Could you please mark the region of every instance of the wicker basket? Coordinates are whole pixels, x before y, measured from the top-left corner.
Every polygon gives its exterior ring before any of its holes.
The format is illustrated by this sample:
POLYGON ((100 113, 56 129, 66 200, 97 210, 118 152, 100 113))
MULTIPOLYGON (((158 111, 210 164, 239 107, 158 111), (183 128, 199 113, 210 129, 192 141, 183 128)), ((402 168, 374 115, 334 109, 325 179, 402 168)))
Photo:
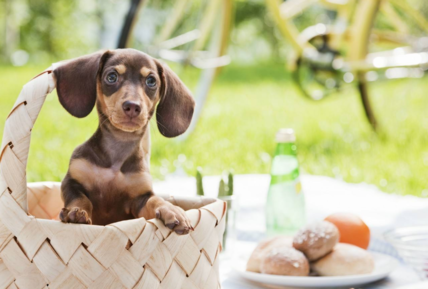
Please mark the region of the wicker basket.
POLYGON ((63 205, 60 195, 59 183, 39 183, 26 185, 26 166, 32 128, 46 97, 55 87, 55 82, 49 69, 25 85, 6 121, 3 139, 0 149, 0 288, 38 289, 43 288, 116 288, 173 289, 220 288, 219 275, 219 255, 225 224, 225 203, 218 200, 209 204, 205 199, 173 199, 174 203, 184 208, 195 229, 190 235, 179 236, 166 227, 158 220, 146 220, 142 218, 120 222, 105 226, 65 224, 55 220, 63 205))

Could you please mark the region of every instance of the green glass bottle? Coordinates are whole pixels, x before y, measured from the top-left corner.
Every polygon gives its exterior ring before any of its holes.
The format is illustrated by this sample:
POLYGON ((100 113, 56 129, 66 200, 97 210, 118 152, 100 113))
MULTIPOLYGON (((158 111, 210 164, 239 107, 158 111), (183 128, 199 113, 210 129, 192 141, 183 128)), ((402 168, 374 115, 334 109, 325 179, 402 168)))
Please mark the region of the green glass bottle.
POLYGON ((266 221, 267 233, 269 236, 280 235, 294 235, 305 223, 305 206, 304 195, 302 191, 299 176, 299 168, 296 151, 295 136, 293 129, 280 129, 276 135, 277 146, 272 163, 271 172, 271 180, 267 198, 266 209, 266 221))

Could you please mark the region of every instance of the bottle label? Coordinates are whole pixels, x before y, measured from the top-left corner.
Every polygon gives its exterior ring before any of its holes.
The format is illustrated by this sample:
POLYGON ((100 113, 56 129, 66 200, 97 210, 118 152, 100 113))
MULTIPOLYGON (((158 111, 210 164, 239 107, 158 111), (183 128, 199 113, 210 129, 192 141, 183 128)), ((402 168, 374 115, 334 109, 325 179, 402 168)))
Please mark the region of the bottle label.
POLYGON ((301 179, 297 179, 295 185, 295 189, 297 194, 300 194, 302 190, 302 186, 300 180, 301 179))

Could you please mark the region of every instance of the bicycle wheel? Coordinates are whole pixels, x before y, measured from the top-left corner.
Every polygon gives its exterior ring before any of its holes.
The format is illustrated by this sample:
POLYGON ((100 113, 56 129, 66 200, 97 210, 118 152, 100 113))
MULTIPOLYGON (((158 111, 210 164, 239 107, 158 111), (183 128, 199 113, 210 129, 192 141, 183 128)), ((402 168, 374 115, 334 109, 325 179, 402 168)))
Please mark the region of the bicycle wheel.
POLYGON ((187 0, 165 1, 131 0, 130 8, 122 30, 122 33, 118 47, 131 47, 146 51, 153 56, 164 60, 171 64, 177 73, 189 86, 193 92, 196 103, 196 108, 190 127, 180 139, 186 139, 195 128, 200 116, 211 87, 220 68, 230 63, 230 59, 227 55, 228 44, 233 14, 232 0, 221 0, 191 1, 187 0))
POLYGON ((418 10, 407 0, 394 0, 386 1, 375 0, 371 1, 360 1, 354 19, 365 19, 365 21, 355 21, 353 29, 355 33, 351 42, 350 60, 364 64, 362 68, 355 71, 358 84, 358 89, 366 116, 373 129, 378 131, 381 127, 372 104, 372 90, 369 85, 376 81, 403 78, 422 77, 426 71, 428 46, 425 37, 428 33, 428 22, 425 16, 421 13, 423 6, 418 10))
MULTIPOLYGON (((350 54, 350 59, 353 61, 364 61, 369 51, 370 35, 376 16, 379 10, 380 0, 374 0, 372 1, 362 1, 357 8, 355 19, 364 19, 364 21, 355 22, 354 28, 355 34, 353 35, 350 54), (363 17, 365 18, 358 18, 363 17)), ((357 71, 356 73, 357 85, 363 107, 367 120, 375 131, 378 129, 378 124, 377 119, 374 113, 369 95, 365 73, 357 71)))

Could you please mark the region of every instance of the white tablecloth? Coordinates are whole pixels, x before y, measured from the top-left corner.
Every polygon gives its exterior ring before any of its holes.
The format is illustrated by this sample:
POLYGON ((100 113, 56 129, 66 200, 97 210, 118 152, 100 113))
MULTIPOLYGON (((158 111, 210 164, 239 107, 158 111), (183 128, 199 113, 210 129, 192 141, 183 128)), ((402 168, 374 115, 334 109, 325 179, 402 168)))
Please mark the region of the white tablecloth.
MULTIPOLYGON (((328 215, 335 212, 351 212, 359 215, 370 227, 372 234, 372 240, 369 249, 397 257, 395 250, 383 240, 383 235, 387 230, 403 226, 418 225, 428 225, 428 199, 423 199, 411 196, 402 196, 383 193, 376 186, 364 184, 351 184, 327 177, 303 175, 302 180, 303 190, 305 194, 308 222, 324 219, 328 215)), ((237 247, 250 249, 263 238, 265 229, 264 208, 269 182, 269 175, 237 175, 234 180, 235 192, 239 200, 239 211, 236 224, 238 241, 243 243, 237 247)), ((164 194, 194 196, 196 192, 195 178, 172 176, 161 182, 155 182, 154 187, 155 192, 164 194)), ((377 283, 362 287, 369 289, 389 289, 419 281, 415 273, 403 264, 388 278, 377 283)), ((240 280, 230 270, 230 265, 234 263, 221 264, 223 289, 262 288, 258 285, 240 280)), ((219 181, 219 176, 204 177, 204 188, 207 196, 216 197, 219 181)))

